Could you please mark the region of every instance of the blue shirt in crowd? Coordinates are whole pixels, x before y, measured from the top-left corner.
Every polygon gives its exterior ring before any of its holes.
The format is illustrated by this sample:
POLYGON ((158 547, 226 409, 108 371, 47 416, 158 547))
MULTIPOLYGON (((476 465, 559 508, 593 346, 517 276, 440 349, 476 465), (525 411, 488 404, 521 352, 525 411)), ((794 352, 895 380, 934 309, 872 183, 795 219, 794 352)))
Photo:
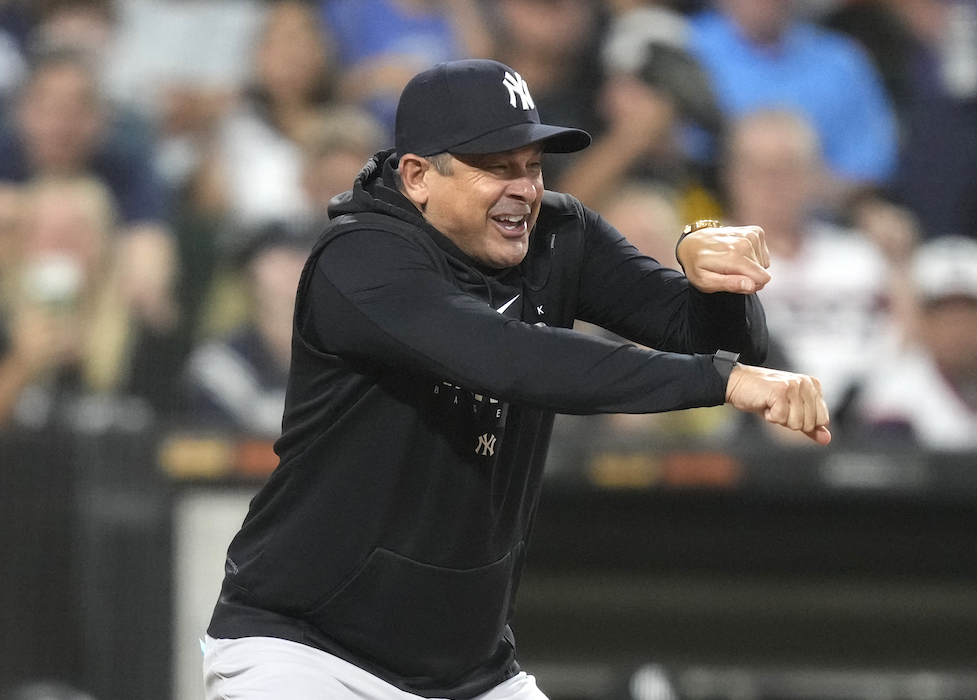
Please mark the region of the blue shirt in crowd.
POLYGON ((729 17, 711 10, 695 16, 691 23, 690 49, 710 76, 721 107, 728 117, 735 118, 762 108, 785 108, 798 110, 809 119, 819 135, 825 159, 835 173, 851 179, 883 182, 893 174, 897 157, 897 128, 894 113, 881 81, 869 58, 851 39, 808 23, 793 23, 776 46, 760 46, 748 40, 729 17))
MULTIPOLYGON (((453 28, 446 13, 440 10, 406 12, 398 8, 396 3, 389 0, 321 0, 323 22, 336 44, 339 61, 347 68, 378 56, 414 57, 413 71, 418 71, 445 61, 465 58, 455 36, 453 28)), ((368 102, 369 109, 392 134, 398 94, 386 95, 376 94, 368 102)))

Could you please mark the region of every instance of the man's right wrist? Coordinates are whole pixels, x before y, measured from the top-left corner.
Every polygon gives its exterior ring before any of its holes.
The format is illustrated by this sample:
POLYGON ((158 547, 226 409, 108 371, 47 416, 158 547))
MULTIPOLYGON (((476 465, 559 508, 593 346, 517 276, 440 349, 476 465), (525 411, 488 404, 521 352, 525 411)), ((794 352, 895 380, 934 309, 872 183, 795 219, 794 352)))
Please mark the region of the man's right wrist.
POLYGON ((675 246, 675 257, 684 272, 685 270, 684 266, 679 259, 678 252, 679 247, 686 237, 692 233, 704 228, 716 228, 722 226, 718 220, 710 219, 697 220, 693 223, 686 225, 675 246))

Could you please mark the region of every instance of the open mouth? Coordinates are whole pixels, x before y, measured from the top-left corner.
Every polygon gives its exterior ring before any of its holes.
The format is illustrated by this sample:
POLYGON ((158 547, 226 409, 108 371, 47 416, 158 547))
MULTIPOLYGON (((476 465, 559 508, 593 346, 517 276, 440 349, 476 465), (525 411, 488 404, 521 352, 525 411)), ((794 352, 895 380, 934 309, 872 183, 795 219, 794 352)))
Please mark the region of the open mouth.
POLYGON ((528 215, 504 215, 491 217, 505 232, 513 234, 520 235, 526 231, 528 215))

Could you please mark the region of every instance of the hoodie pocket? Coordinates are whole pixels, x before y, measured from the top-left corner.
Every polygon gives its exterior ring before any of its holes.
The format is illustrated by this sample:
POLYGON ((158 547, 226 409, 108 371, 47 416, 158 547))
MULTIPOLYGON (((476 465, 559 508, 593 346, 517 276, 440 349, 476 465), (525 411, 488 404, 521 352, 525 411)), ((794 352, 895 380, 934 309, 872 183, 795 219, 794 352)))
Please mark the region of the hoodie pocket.
POLYGON ((346 649, 405 678, 425 677, 447 679, 458 677, 491 657, 500 643, 508 612, 514 559, 514 550, 492 564, 470 569, 453 569, 421 563, 380 547, 373 551, 356 573, 336 592, 306 616, 307 620, 346 649))

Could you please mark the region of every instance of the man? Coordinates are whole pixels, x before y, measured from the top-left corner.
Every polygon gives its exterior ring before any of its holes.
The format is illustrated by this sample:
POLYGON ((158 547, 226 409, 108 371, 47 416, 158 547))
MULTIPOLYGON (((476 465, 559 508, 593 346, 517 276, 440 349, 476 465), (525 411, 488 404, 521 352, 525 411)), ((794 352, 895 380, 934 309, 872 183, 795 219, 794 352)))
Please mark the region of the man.
POLYGON ((850 392, 868 369, 878 364, 892 349, 893 312, 899 309, 899 287, 904 284, 905 272, 888 260, 878 245, 860 230, 843 228, 816 216, 816 191, 825 166, 817 133, 801 113, 789 110, 757 110, 730 123, 722 175, 727 195, 729 221, 736 224, 750 223, 762 227, 770 254, 772 281, 758 294, 765 310, 771 341, 786 354, 787 368, 819 377, 827 404, 835 416, 835 435, 841 427, 838 410, 850 397, 850 392))
POLYGON ((188 418, 195 423, 252 437, 273 440, 280 436, 291 349, 291 314, 298 282, 314 238, 305 221, 292 222, 273 222, 258 228, 240 253, 238 261, 249 315, 222 337, 209 339, 193 350, 187 362, 185 383, 190 409, 188 418))
POLYGON ((919 247, 907 278, 912 285, 917 307, 906 330, 909 341, 904 348, 876 365, 864 381, 857 406, 868 439, 891 448, 904 449, 909 446, 941 451, 977 451, 977 240, 958 236, 934 238, 919 247))
POLYGON ((542 192, 541 152, 579 150, 591 140, 583 131, 540 124, 528 87, 519 75, 495 61, 475 60, 441 64, 416 76, 404 90, 398 106, 395 150, 378 153, 333 207, 333 221, 313 250, 299 285, 279 467, 255 501, 228 554, 225 583, 208 632, 204 672, 209 698, 492 698, 544 699, 515 661, 511 614, 539 489, 554 412, 647 412, 730 402, 828 442, 827 413, 814 379, 736 364, 724 350, 761 360, 766 338, 762 312, 752 293, 768 281, 763 233, 757 228, 693 230, 677 247, 689 278, 643 257, 599 217, 566 195, 542 192), (575 316, 664 353, 592 337, 569 330, 575 316))
POLYGON ((895 115, 879 75, 865 52, 847 36, 817 27, 799 15, 799 4, 780 0, 719 0, 691 19, 690 50, 709 75, 722 111, 731 119, 762 108, 786 107, 800 111, 811 121, 817 133, 832 177, 826 180, 823 195, 827 204, 842 204, 845 198, 862 186, 884 184, 893 173, 897 158, 898 138, 895 115))
POLYGON ((119 211, 122 233, 118 242, 125 293, 133 308, 147 325, 160 333, 169 332, 175 323, 176 310, 172 286, 177 252, 166 220, 167 202, 163 187, 142 144, 143 136, 125 120, 115 120, 98 88, 97 79, 82 54, 67 50, 41 54, 20 91, 7 123, 0 124, 0 182, 22 184, 43 176, 68 177, 88 175, 98 178, 110 189, 119 211))

